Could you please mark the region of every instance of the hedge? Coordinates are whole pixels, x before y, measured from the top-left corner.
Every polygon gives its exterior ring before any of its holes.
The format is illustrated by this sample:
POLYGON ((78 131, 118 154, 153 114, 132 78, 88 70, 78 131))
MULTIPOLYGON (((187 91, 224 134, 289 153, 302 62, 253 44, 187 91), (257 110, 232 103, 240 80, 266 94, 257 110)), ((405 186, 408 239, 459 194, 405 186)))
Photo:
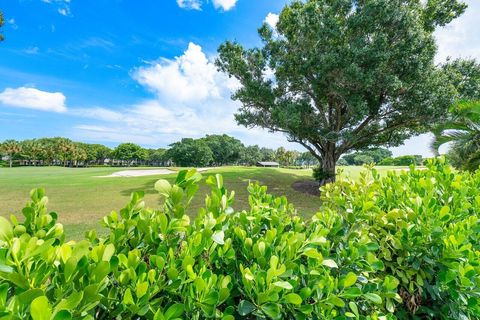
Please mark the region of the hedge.
POLYGON ((61 224, 57 224, 57 213, 48 213, 46 206, 48 201, 42 189, 32 190, 30 203, 22 210, 24 222, 0 217, 0 319, 152 319, 156 320, 193 319, 479 319, 480 309, 480 174, 456 173, 441 161, 431 161, 426 170, 416 170, 380 177, 375 170, 362 174, 358 182, 343 180, 322 188, 323 207, 309 219, 302 218, 286 198, 269 195, 266 187, 255 184, 248 185, 250 210, 238 211, 233 210, 234 193, 226 190, 220 175, 207 177, 212 192, 205 198, 205 206, 192 221, 185 213, 197 190, 202 176, 194 171, 180 171, 174 185, 165 180, 158 181, 155 187, 164 199, 163 206, 155 210, 144 207, 143 193, 134 193, 126 207, 105 217, 101 223, 110 231, 103 239, 91 230, 81 242, 67 241, 61 224))

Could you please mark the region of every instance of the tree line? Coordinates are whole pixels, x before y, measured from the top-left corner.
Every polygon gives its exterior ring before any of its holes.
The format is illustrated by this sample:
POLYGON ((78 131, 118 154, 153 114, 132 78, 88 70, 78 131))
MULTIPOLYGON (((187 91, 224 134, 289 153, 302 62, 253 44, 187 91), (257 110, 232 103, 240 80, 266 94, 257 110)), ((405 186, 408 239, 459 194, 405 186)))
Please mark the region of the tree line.
POLYGON ((5 140, 0 145, 0 153, 5 164, 9 166, 51 166, 80 167, 100 165, 123 166, 173 166, 190 167, 237 165, 255 165, 259 162, 277 162, 283 166, 293 166, 310 167, 318 164, 317 159, 309 152, 302 152, 287 150, 282 147, 277 149, 263 148, 256 145, 246 147, 239 139, 225 135, 209 135, 199 139, 185 138, 172 144, 167 148, 151 149, 145 148, 133 143, 122 143, 113 149, 101 144, 91 144, 73 141, 62 137, 33 139, 20 141, 14 140, 5 140))

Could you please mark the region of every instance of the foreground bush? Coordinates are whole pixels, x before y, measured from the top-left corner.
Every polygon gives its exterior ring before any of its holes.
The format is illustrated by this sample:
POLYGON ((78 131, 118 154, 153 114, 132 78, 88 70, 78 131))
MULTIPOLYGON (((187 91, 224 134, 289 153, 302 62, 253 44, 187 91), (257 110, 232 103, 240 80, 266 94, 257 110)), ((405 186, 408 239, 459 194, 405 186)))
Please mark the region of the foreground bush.
POLYGON ((375 171, 363 175, 358 183, 343 180, 323 189, 324 206, 308 221, 302 219, 284 197, 276 198, 267 194, 266 186, 252 185, 248 186, 250 207, 248 211, 236 212, 232 209, 233 195, 224 188, 221 176, 209 177, 207 181, 213 191, 205 199, 205 206, 192 222, 185 213, 202 177, 194 171, 180 172, 174 186, 163 179, 154 186, 165 198, 163 207, 157 210, 145 208, 141 193, 134 193, 127 207, 105 217, 102 222, 110 231, 106 238, 100 238, 92 231, 80 242, 66 241, 62 226, 56 223, 57 215, 46 211, 47 200, 42 189, 31 191, 32 202, 22 211, 25 218, 23 223, 0 218, 0 319, 152 319, 156 320, 213 318, 226 319, 478 319, 480 312, 480 220, 480 174, 454 174, 449 167, 439 163, 429 163, 428 170, 389 175, 381 179, 375 171))

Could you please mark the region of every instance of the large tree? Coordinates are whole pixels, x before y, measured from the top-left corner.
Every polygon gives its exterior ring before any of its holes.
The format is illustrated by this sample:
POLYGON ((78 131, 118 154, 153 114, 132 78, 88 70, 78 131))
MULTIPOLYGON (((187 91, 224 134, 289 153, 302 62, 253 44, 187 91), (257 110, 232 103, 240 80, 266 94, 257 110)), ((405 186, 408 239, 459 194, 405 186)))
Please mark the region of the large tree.
POLYGON ((284 132, 290 141, 300 143, 320 160, 322 184, 335 180, 335 164, 342 154, 352 151, 381 146, 397 146, 410 136, 426 132, 430 124, 443 115, 452 101, 453 93, 443 73, 434 63, 436 48, 433 33, 438 26, 444 26, 464 12, 466 5, 455 0, 310 0, 293 2, 282 10, 275 30, 265 24, 258 30, 264 45, 260 48, 246 49, 236 42, 226 42, 219 47, 219 57, 216 62, 219 69, 239 80, 241 85, 232 98, 243 103, 236 117, 238 123, 248 127, 262 127, 274 132, 284 132))
POLYGON ((115 148, 113 152, 113 157, 118 160, 126 161, 128 166, 134 161, 143 160, 147 159, 147 153, 145 149, 140 146, 136 144, 130 143, 122 143, 115 148))
POLYGON ((233 164, 239 161, 240 156, 245 147, 240 140, 230 136, 224 134, 222 135, 208 135, 203 139, 210 148, 213 153, 213 164, 216 165, 223 166, 221 165, 233 164))
POLYGON ((167 152, 168 158, 172 160, 177 166, 184 167, 201 167, 210 165, 213 161, 213 152, 205 141, 202 139, 185 138, 180 141, 170 145, 171 147, 167 152))

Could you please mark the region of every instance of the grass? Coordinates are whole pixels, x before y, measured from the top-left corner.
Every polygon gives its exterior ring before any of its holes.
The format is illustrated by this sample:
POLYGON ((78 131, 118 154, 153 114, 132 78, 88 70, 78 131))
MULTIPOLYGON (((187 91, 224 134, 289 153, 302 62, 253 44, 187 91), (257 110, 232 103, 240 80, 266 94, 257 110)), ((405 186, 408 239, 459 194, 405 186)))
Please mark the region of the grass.
MULTIPOLYGON (((22 167, 18 168, 0 168, 0 215, 7 216, 11 214, 21 216, 21 210, 29 199, 29 190, 40 187, 45 188, 49 199, 49 210, 59 213, 59 222, 63 223, 68 236, 74 238, 80 238, 84 231, 91 229, 101 230, 100 219, 111 211, 121 209, 128 201, 131 193, 135 191, 144 191, 146 204, 150 207, 158 207, 161 199, 153 188, 155 182, 160 179, 174 180, 175 174, 160 176, 98 178, 123 169, 115 168, 73 168, 51 167, 22 167)), ((218 173, 223 174, 225 186, 230 190, 235 190, 235 209, 239 210, 248 208, 248 194, 246 190, 249 181, 258 181, 263 185, 267 185, 271 194, 278 195, 285 195, 296 207, 301 215, 308 216, 316 212, 320 205, 320 201, 318 197, 296 191, 291 186, 295 181, 310 179, 311 170, 299 170, 268 168, 225 167, 213 169, 203 173, 204 177, 218 173)), ((203 181, 200 189, 192 204, 189 214, 193 216, 204 203, 204 196, 210 191, 203 181)), ((345 167, 342 175, 356 179, 364 168, 359 167, 345 167)), ((390 167, 380 168, 381 173, 393 168, 390 167)))

